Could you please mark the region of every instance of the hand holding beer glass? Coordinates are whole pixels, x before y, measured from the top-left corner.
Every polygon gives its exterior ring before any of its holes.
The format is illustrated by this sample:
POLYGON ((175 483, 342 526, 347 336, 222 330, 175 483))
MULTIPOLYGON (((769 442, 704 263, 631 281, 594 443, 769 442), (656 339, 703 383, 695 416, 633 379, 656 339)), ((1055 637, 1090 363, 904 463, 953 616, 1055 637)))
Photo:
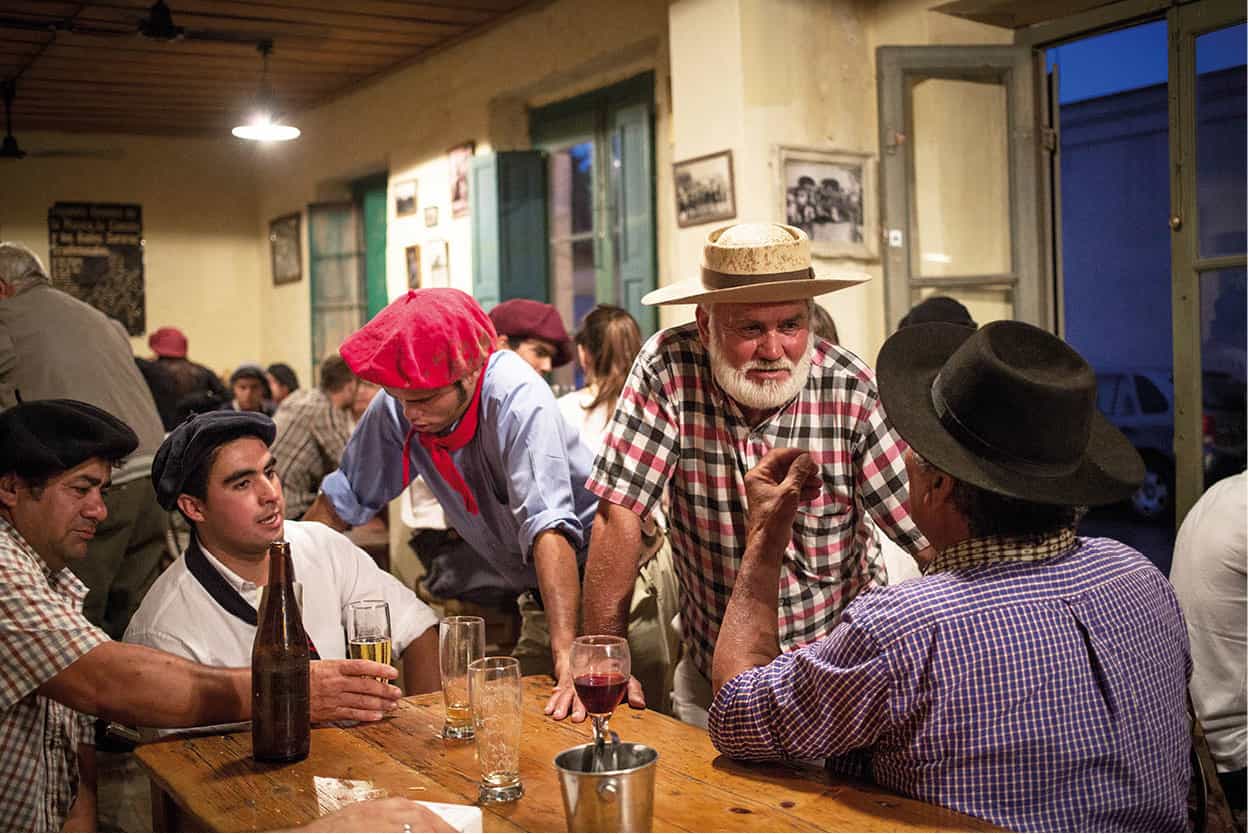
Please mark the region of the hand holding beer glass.
POLYGON ((572 647, 571 664, 576 693, 592 719, 595 746, 600 745, 607 740, 609 718, 626 694, 631 671, 631 660, 627 641, 623 637, 600 635, 576 637, 572 647))
POLYGON ((471 739, 474 733, 468 686, 468 669, 470 663, 484 657, 485 634, 484 621, 481 617, 465 616, 455 616, 442 619, 439 626, 439 652, 441 680, 446 712, 443 737, 450 739, 471 739))
POLYGON ((383 600, 363 600, 350 603, 348 607, 348 625, 349 657, 355 659, 363 659, 390 665, 392 656, 392 636, 388 603, 383 600))

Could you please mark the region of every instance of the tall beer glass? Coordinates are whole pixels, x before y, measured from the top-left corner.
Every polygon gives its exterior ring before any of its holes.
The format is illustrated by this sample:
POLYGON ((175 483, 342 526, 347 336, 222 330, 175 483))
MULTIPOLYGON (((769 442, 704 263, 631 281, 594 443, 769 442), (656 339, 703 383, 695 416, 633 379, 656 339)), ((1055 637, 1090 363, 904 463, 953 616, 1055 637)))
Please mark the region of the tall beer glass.
POLYGON ((484 621, 481 617, 465 616, 455 616, 442 619, 439 626, 439 649, 441 681, 446 713, 443 736, 449 739, 467 739, 473 737, 474 731, 468 691, 468 668, 470 663, 483 657, 485 641, 484 621))
POLYGON ((487 657, 472 662, 469 666, 469 693, 481 775, 478 800, 483 804, 507 803, 518 799, 524 794, 519 767, 523 704, 519 661, 511 657, 487 657))

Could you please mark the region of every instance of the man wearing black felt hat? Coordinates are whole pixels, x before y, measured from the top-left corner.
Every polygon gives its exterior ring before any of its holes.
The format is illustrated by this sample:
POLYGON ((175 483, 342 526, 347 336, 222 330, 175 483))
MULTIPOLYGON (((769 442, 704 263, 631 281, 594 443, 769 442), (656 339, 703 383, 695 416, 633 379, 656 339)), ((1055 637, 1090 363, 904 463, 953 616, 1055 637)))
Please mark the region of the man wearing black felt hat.
POLYGON ((937 553, 920 578, 861 594, 845 609, 841 623, 825 638, 779 658, 773 623, 781 554, 800 505, 819 494, 814 464, 802 449, 775 449, 746 477, 750 509, 748 544, 716 646, 710 731, 719 751, 743 759, 826 758, 832 768, 870 774, 882 787, 986 819, 1011 830, 1179 830, 1186 824, 1189 737, 1185 701, 1191 666, 1184 620, 1168 582, 1144 556, 1115 540, 1077 537, 1075 527, 1085 507, 1125 499, 1143 478, 1143 464, 1132 446, 1097 410, 1095 373, 1075 351, 1055 336, 1024 323, 1001 321, 976 330, 952 323, 919 324, 901 330, 885 343, 877 363, 880 395, 896 429, 909 446, 905 453, 911 516, 937 553))
POLYGON ((270 542, 281 538, 290 543, 294 578, 302 590, 302 618, 317 658, 345 658, 348 604, 362 600, 384 600, 388 603, 394 653, 402 659, 406 694, 439 691, 437 615, 406 586, 382 569, 344 535, 321 523, 286 521, 283 489, 274 454, 269 450, 277 431, 273 420, 259 413, 225 410, 193 416, 171 432, 158 450, 151 469, 158 500, 166 510, 178 509, 194 529, 186 552, 156 580, 127 628, 124 639, 211 666, 237 666, 250 664, 261 592, 268 579, 270 542))
MULTIPOLYGON (((87 556, 89 545, 108 515, 104 500, 113 468, 140 445, 128 425, 95 406, 72 400, 45 400, 22 403, 0 414, 0 830, 60 830, 67 824, 94 829, 93 715, 128 724, 179 728, 248 719, 251 705, 250 668, 213 669, 149 648, 113 642, 81 612, 86 588, 67 567, 87 556)), ((312 665, 312 720, 377 719, 400 697, 398 689, 360 676, 394 677, 392 667, 363 661, 328 661, 312 665)))

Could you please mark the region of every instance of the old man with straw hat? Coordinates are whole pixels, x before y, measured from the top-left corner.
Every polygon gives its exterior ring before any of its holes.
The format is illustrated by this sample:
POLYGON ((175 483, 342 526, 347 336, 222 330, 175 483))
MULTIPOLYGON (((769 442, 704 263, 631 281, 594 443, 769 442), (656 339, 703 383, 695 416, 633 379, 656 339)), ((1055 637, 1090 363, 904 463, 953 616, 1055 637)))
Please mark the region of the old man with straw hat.
POLYGON ((785 548, 779 586, 778 648, 789 651, 827 635, 847 603, 863 590, 887 582, 879 544, 868 519, 914 555, 928 546, 909 519, 902 453, 904 448, 885 420, 871 370, 853 354, 808 332, 813 297, 862 283, 866 275, 820 275, 812 269, 809 237, 797 227, 767 223, 746 223, 717 228, 706 238, 700 276, 653 291, 642 300, 648 304, 697 303, 696 322, 661 331, 649 340, 635 361, 587 485, 600 498, 586 570, 584 613, 586 632, 623 633, 641 546, 642 524, 668 498, 669 535, 680 586, 683 653, 674 680, 675 708, 681 720, 704 725, 711 700, 711 662, 723 613, 739 570, 746 537, 745 475, 773 447, 798 446, 810 451, 822 483, 818 497, 805 507, 785 548))

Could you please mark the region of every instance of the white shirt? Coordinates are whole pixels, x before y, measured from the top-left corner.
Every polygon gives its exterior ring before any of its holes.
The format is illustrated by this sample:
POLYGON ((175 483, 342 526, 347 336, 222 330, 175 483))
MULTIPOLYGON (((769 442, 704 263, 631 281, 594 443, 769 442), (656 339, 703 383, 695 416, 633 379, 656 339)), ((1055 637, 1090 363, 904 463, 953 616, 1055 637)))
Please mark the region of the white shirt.
POLYGON ((1189 636, 1193 671, 1189 690, 1218 770, 1225 773, 1248 766, 1248 662, 1245 655, 1248 650, 1248 524, 1245 513, 1248 502, 1248 474, 1242 473, 1216 483, 1205 493, 1188 514, 1177 534, 1170 577, 1185 616, 1189 636))
POLYGON ((585 410, 593 401, 597 393, 596 387, 591 385, 564 395, 557 399, 557 404, 567 423, 578 430, 582 443, 596 455, 601 445, 606 429, 607 424, 612 414, 604 402, 591 411, 585 410))
MULTIPOLYGON (((285 521, 284 534, 290 545, 295 578, 302 586, 304 626, 322 659, 342 659, 348 657, 345 632, 348 603, 365 599, 384 599, 389 603, 393 651, 396 656, 428 629, 437 626, 438 616, 410 590, 380 567, 343 535, 318 522, 285 521)), ((186 567, 185 554, 155 580, 125 632, 124 640, 162 650, 211 667, 249 668, 256 629, 221 608, 186 567)), ((204 548, 205 559, 254 607, 259 606, 261 587, 238 576, 204 548)))

